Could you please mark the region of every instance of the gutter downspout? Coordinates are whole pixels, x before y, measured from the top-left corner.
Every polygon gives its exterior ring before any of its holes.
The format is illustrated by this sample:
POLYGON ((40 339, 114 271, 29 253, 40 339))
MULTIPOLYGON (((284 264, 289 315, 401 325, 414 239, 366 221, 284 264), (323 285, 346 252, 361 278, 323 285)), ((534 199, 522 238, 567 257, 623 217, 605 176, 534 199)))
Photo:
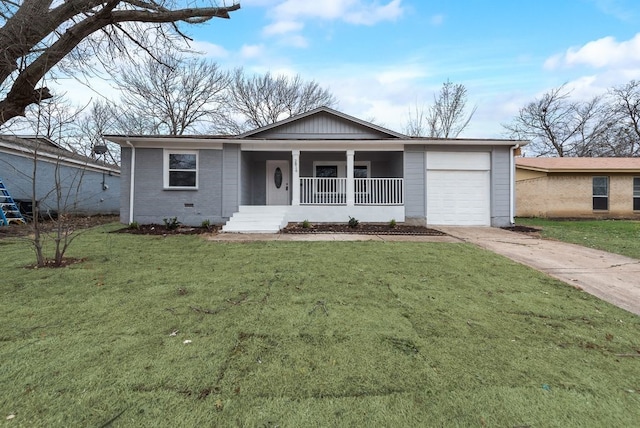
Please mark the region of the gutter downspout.
POLYGON ((135 171, 136 151, 134 147, 129 140, 126 140, 126 144, 130 146, 132 150, 130 170, 130 186, 129 209, 129 224, 133 223, 134 219, 134 212, 133 208, 134 204, 135 175, 135 171))
POLYGON ((517 145, 510 147, 510 208, 509 206, 510 212, 510 224, 513 226, 515 223, 514 215, 515 216, 514 208, 515 192, 515 160, 514 156, 515 152, 520 146, 519 142, 517 145))

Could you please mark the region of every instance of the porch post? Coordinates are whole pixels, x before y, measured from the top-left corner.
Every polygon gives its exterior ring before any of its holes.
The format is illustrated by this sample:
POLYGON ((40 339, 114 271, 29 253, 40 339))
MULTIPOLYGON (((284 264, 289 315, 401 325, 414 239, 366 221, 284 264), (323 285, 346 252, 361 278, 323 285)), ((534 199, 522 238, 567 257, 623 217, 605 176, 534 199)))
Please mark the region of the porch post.
POLYGON ((292 178, 291 182, 292 190, 292 206, 300 206, 300 150, 292 150, 292 178))
POLYGON ((354 150, 347 150, 347 160, 346 183, 346 206, 355 206, 355 192, 354 169, 354 150))

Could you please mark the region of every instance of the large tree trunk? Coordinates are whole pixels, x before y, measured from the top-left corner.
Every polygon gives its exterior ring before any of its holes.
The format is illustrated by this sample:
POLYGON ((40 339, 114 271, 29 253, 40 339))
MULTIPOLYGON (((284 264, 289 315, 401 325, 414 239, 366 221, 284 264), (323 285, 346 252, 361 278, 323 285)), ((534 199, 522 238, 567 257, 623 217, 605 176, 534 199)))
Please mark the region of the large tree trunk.
POLYGON ((0 125, 17 116, 23 116, 27 107, 53 96, 46 87, 36 88, 39 83, 48 72, 84 40, 94 33, 104 28, 126 22, 151 23, 202 22, 215 17, 222 18, 229 18, 229 12, 240 9, 240 4, 222 7, 209 7, 169 10, 154 1, 137 0, 133 1, 112 0, 107 2, 92 0, 69 0, 50 10, 52 0, 25 0, 0 30, 0 84, 6 84, 15 75, 11 88, 4 99, 0 101, 0 125), (58 39, 48 46, 40 46, 50 39, 58 39), (58 35, 54 33, 63 29, 65 25, 69 26, 62 34, 58 35), (28 64, 20 68, 19 64, 28 64))

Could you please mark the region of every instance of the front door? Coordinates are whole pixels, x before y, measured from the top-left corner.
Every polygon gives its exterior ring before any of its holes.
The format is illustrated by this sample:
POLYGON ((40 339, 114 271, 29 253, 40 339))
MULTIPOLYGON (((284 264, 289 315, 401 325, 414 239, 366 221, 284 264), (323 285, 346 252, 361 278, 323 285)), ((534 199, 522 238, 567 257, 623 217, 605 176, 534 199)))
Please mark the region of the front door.
POLYGON ((289 205, 290 201, 289 194, 290 182, 289 161, 285 160, 268 160, 266 163, 266 201, 267 205, 289 205))

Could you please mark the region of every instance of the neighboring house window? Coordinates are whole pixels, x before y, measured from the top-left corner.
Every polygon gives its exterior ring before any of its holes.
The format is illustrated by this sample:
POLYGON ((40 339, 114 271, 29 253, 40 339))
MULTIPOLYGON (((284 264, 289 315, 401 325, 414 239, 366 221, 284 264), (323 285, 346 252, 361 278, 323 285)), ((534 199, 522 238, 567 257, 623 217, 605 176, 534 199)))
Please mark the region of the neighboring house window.
POLYGON ((608 210, 609 183, 609 177, 598 176, 600 177, 593 177, 593 210, 608 210))
POLYGON ((192 151, 165 150, 165 173, 164 180, 165 188, 174 188, 193 189, 197 188, 198 158, 198 151, 192 151))
POLYGON ((640 177, 634 177, 633 180, 633 210, 636 211, 640 211, 640 177))

